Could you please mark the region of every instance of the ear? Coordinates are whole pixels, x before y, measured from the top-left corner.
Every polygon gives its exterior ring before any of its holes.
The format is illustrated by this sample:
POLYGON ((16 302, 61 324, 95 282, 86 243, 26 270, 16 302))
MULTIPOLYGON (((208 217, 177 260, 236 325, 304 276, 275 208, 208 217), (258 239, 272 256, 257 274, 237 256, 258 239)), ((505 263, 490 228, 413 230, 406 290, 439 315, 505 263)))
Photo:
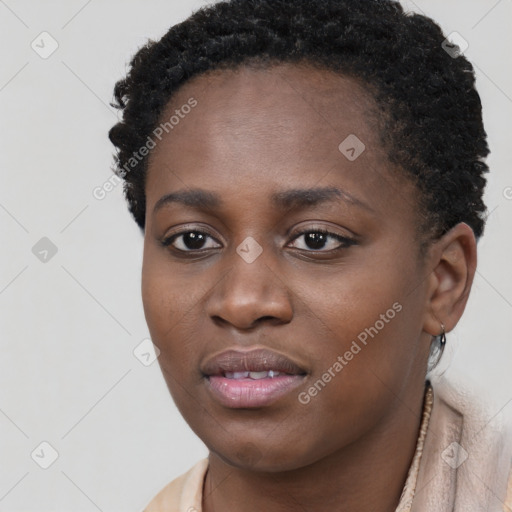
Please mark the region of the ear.
POLYGON ((430 251, 428 265, 432 270, 428 278, 427 298, 423 330, 434 336, 441 334, 443 323, 446 332, 452 330, 458 322, 465 308, 473 281, 477 263, 477 257, 476 242, 473 230, 466 223, 459 223, 432 245, 430 251))

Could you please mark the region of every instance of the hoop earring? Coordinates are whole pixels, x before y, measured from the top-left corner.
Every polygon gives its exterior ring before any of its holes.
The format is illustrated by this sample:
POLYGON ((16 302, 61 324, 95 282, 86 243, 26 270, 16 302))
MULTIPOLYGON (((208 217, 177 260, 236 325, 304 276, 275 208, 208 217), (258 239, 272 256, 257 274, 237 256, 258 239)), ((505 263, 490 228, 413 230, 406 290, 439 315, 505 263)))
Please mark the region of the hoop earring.
POLYGON ((438 339, 438 345, 432 354, 436 354, 435 362, 432 366, 429 362, 428 371, 429 372, 436 368, 440 361, 443 354, 446 343, 446 338, 445 327, 443 323, 441 323, 441 328, 442 332, 434 338, 438 339))
POLYGON ((445 327, 443 323, 441 323, 442 333, 438 336, 440 336, 440 339, 439 344, 440 342, 439 351, 439 359, 437 360, 440 360, 444 351, 445 346, 446 344, 446 340, 445 327))

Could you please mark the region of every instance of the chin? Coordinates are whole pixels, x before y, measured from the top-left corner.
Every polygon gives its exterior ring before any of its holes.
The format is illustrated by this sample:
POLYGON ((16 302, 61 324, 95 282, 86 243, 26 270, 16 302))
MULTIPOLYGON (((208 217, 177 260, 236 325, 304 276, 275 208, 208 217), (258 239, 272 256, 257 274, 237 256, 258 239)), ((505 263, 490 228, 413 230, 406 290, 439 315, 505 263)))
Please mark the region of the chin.
POLYGON ((218 457, 225 463, 235 468, 250 471, 255 471, 265 473, 275 473, 295 470, 313 463, 318 458, 318 454, 309 456, 303 452, 304 446, 298 447, 296 443, 292 446, 283 448, 282 444, 275 448, 267 444, 256 444, 248 441, 240 443, 236 447, 232 442, 225 450, 213 449, 209 450, 214 456, 218 457))

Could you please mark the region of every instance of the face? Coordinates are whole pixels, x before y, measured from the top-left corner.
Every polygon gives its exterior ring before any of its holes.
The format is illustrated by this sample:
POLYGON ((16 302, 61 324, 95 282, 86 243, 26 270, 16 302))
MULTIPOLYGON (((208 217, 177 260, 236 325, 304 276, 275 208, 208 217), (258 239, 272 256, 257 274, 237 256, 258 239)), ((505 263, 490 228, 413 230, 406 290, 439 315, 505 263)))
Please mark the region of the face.
POLYGON ((269 68, 214 71, 187 82, 173 97, 162 120, 175 114, 181 119, 160 138, 150 157, 146 186, 147 205, 142 282, 144 310, 153 342, 160 350, 159 363, 173 398, 186 421, 212 452, 233 466, 273 471, 296 469, 331 455, 398 419, 408 399, 407 393, 424 383, 430 337, 422 329, 426 292, 424 268, 418 252, 416 190, 393 169, 379 143, 378 126, 371 115, 373 100, 356 81, 322 70, 284 64, 269 68), (198 103, 191 109, 181 107, 194 101, 198 103))

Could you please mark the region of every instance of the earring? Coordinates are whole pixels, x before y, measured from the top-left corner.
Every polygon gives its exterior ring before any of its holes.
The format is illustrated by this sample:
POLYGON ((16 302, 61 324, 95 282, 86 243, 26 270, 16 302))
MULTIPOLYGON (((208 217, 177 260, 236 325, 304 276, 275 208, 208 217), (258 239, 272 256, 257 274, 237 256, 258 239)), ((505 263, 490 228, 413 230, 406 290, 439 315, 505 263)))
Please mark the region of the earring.
POLYGON ((437 346, 433 345, 434 349, 430 356, 435 355, 435 363, 431 365, 431 361, 429 362, 428 371, 432 371, 438 364, 443 354, 446 343, 445 325, 441 322, 441 328, 442 332, 434 338, 439 342, 437 346))
POLYGON ((441 323, 442 333, 438 336, 440 336, 439 345, 439 351, 440 351, 439 355, 439 359, 440 359, 443 353, 445 345, 446 345, 446 340, 445 327, 443 323, 441 323))

